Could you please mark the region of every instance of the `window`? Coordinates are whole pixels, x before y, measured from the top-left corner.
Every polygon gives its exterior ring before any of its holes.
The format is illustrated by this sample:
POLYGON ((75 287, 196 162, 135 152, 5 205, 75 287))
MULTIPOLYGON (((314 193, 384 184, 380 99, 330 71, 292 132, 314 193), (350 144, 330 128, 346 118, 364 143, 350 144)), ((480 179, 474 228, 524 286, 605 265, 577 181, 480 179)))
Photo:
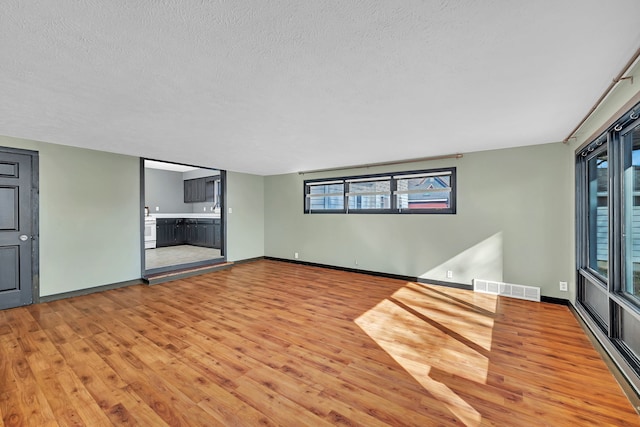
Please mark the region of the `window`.
POLYGON ((432 210, 445 209, 449 209, 451 205, 451 173, 437 172, 439 173, 427 173, 412 175, 400 175, 395 177, 397 180, 397 188, 396 192, 398 208, 402 210, 414 210, 428 209, 432 210))
POLYGON ((631 383, 640 391, 640 117, 640 104, 618 120, 600 136, 576 153, 576 169, 577 269, 577 311, 631 383))
POLYGON ((608 179, 608 158, 606 148, 599 152, 588 160, 588 178, 589 184, 588 189, 589 211, 589 266, 592 270, 606 278, 608 274, 608 196, 609 192, 608 179))
POLYGON ((305 196, 304 213, 392 213, 397 214, 430 213, 456 214, 455 185, 455 167, 446 169, 415 171, 390 174, 369 175, 335 178, 328 180, 304 180, 304 192, 305 196))
POLYGON ((623 292, 636 299, 640 299, 640 172, 640 124, 622 136, 623 144, 623 206, 622 213, 624 218, 623 223, 624 249, 624 281, 623 292))
POLYGON ((347 180, 348 186, 348 191, 347 195, 349 211, 360 210, 387 210, 391 208, 391 177, 387 176, 386 177, 355 179, 347 180))
POLYGON ((333 181, 329 182, 319 182, 307 185, 306 187, 306 200, 305 211, 312 212, 336 212, 344 210, 344 183, 341 181, 333 181))

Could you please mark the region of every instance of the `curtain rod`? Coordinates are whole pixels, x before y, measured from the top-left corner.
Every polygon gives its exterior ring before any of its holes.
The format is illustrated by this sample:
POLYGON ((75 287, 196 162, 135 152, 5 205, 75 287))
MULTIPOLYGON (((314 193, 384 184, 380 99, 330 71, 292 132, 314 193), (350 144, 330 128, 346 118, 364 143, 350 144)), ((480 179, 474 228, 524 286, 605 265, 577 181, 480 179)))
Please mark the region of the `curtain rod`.
POLYGON ((617 84, 621 81, 630 79, 633 84, 633 76, 623 77, 625 75, 640 57, 640 49, 639 47, 633 55, 625 65, 621 71, 612 81, 604 92, 591 108, 585 116, 563 141, 566 144, 591 116, 595 111, 609 95, 617 84))
POLYGON ((302 175, 307 174, 342 170, 349 169, 355 169, 394 165, 408 163, 448 159, 458 159, 463 157, 463 154, 458 153, 456 154, 451 154, 447 155, 426 157, 393 161, 367 164, 360 165, 344 166, 338 167, 303 171, 299 171, 298 174, 302 175))

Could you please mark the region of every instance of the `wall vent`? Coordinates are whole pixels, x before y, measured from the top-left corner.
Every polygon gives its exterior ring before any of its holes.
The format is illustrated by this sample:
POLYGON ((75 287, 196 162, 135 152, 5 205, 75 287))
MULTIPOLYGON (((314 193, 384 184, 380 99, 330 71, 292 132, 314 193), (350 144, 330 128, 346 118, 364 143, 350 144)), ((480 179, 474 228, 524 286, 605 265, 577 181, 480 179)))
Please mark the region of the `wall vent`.
POLYGON ((498 295, 533 301, 540 302, 540 288, 536 287, 505 283, 481 279, 473 279, 473 287, 475 292, 485 293, 498 295))

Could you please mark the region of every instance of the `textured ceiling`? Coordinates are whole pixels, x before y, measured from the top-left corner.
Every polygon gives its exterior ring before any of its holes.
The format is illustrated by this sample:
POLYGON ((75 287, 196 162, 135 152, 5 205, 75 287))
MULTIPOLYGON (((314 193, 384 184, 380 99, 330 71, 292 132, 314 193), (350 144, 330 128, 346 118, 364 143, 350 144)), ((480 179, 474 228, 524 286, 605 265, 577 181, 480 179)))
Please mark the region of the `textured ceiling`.
POLYGON ((557 0, 535 1, 489 0, 280 1, 94 0, 2 0, 0 20, 0 134, 196 165, 265 175, 295 171, 561 141, 580 120, 640 45, 640 0, 557 0))

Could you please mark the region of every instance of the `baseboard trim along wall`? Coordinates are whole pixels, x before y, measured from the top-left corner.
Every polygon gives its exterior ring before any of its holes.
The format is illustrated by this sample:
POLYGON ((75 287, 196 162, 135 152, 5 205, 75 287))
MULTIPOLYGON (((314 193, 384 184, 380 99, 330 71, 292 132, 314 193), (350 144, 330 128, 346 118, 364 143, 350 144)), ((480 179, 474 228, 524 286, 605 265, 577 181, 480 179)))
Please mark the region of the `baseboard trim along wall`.
POLYGON ((541 296, 541 302, 550 303, 559 305, 570 306, 570 304, 569 300, 565 299, 557 298, 553 297, 541 296))
POLYGON ((265 257, 264 256, 260 256, 259 257, 245 258, 247 259, 238 260, 232 262, 235 264, 235 265, 247 263, 265 259, 265 257))
POLYGON ((452 282, 448 282, 428 279, 420 277, 418 277, 411 280, 419 283, 426 284, 432 284, 436 285, 467 290, 473 290, 473 286, 465 284, 452 282))
MULTIPOLYGON (((243 262, 249 262, 261 259, 267 259, 273 261, 287 262, 293 264, 307 265, 313 267, 318 267, 327 268, 334 270, 347 271, 351 273, 355 273, 368 274, 372 276, 385 277, 390 279, 405 280, 409 282, 416 282, 431 285, 445 286, 450 288, 465 289, 470 291, 473 290, 473 285, 468 285, 464 283, 446 282, 439 280, 426 279, 423 277, 416 277, 406 276, 399 274, 384 273, 379 271, 359 270, 355 268, 341 267, 334 265, 322 264, 314 262, 302 261, 295 259, 281 258, 266 256, 264 257, 251 258, 244 261, 235 261, 236 263, 243 262)), ((551 303, 549 304, 569 305, 569 300, 558 298, 540 296, 541 302, 551 303)))
POLYGON ((420 283, 425 284, 431 284, 461 289, 472 290, 474 286, 465 284, 452 282, 446 282, 442 281, 396 274, 374 271, 358 269, 310 262, 265 256, 264 259, 283 262, 318 267, 342 271, 364 274, 375 276, 420 283))
POLYGON ((48 302, 79 296, 87 295, 99 292, 116 289, 124 287, 142 284, 145 284, 142 279, 137 279, 133 280, 116 283, 74 291, 57 294, 44 296, 39 297, 39 303, 43 303, 48 302))
MULTIPOLYGON (((374 271, 357 269, 311 262, 266 256, 262 257, 253 258, 241 261, 236 261, 236 264, 242 262, 249 262, 261 259, 311 266, 364 274, 375 276, 408 281, 454 288, 469 290, 473 290, 473 285, 435 280, 419 277, 414 277, 374 271)), ((543 296, 541 296, 541 302, 569 306, 569 301, 565 299, 543 296)))
POLYGON ((288 263, 297 264, 308 266, 324 268, 341 271, 365 274, 375 276, 388 278, 400 280, 413 281, 415 282, 417 278, 408 276, 394 274, 388 273, 357 269, 311 262, 266 256, 265 255, 264 259, 269 260, 288 263))

